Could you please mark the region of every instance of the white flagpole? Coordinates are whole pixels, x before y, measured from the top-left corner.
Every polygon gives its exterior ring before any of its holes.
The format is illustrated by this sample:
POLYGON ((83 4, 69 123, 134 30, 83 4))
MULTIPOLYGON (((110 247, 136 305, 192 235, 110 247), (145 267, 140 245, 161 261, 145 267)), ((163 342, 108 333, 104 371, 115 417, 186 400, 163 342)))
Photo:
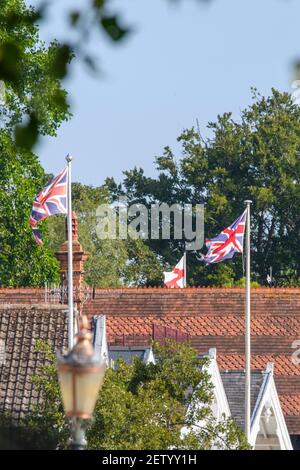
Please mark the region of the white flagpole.
POLYGON ((248 443, 250 442, 251 416, 251 300, 250 281, 251 277, 250 262, 250 206, 253 201, 247 200, 245 202, 247 211, 246 216, 246 294, 245 317, 245 433, 248 443))
POLYGON ((184 253, 184 287, 187 287, 187 278, 186 263, 187 265, 186 260, 186 250, 184 253))
POLYGON ((68 240, 68 348, 70 351, 73 347, 74 341, 74 318, 73 295, 73 264, 72 241, 72 204, 71 181, 71 167, 72 157, 69 153, 66 157, 68 168, 68 175, 67 198, 67 218, 68 240))

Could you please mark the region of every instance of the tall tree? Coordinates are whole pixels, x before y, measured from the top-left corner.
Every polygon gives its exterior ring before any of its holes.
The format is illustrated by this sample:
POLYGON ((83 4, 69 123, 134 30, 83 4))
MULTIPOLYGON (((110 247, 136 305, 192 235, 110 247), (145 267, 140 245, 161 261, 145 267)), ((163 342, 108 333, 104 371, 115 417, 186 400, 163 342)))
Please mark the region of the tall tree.
MULTIPOLYGON (((114 367, 107 370, 104 383, 97 402, 93 419, 87 431, 88 449, 116 450, 203 449, 217 448, 222 449, 248 449, 244 435, 231 418, 222 417, 219 421, 214 418, 212 408, 213 393, 209 374, 203 369, 208 359, 199 359, 197 352, 187 344, 170 341, 163 346, 156 344, 155 349, 156 364, 145 364, 138 358, 130 365, 121 360, 114 367), (184 427, 186 432, 180 433, 184 427)), ((18 428, 12 428, 12 442, 25 448, 45 449, 66 448, 70 434, 70 424, 64 415, 56 367, 56 357, 47 344, 38 341, 38 352, 45 355, 46 363, 35 373, 33 380, 43 399, 21 422, 18 428)), ((0 426, 0 439, 2 427, 3 435, 7 437, 8 420, 0 426)))
POLYGON ((44 179, 44 173, 36 156, 27 150, 18 151, 8 133, 3 128, 0 132, 0 179, 1 183, 0 192, 0 285, 13 287, 18 286, 40 286, 46 281, 55 281, 58 277, 58 265, 47 245, 47 237, 45 232, 45 245, 37 246, 33 238, 31 228, 29 224, 29 217, 34 197, 42 187, 44 179))
MULTIPOLYGON (((79 239, 85 251, 89 254, 89 258, 85 265, 85 280, 88 285, 99 287, 118 287, 124 285, 131 286, 154 285, 160 282, 162 278, 162 266, 159 258, 142 240, 124 239, 100 239, 97 232, 98 217, 97 210, 101 204, 110 204, 110 197, 107 189, 103 187, 94 187, 77 183, 72 183, 72 204, 78 218, 78 225, 79 239)), ((47 221, 50 245, 53 253, 57 251, 61 243, 65 241, 66 234, 64 217, 50 218, 47 221)))
MULTIPOLYGON (((216 122, 207 124, 212 136, 205 141, 194 128, 185 130, 178 139, 182 146, 182 154, 177 158, 169 147, 165 148, 163 155, 155 159, 159 174, 157 178, 147 178, 142 169, 126 171, 122 187, 111 180, 107 180, 107 186, 116 199, 119 194, 125 194, 130 202, 153 203, 205 203, 205 237, 208 238, 217 234, 235 220, 244 209, 244 199, 252 199, 252 234, 253 276, 259 283, 264 283, 270 266, 272 265, 274 276, 286 283, 297 283, 300 275, 300 250, 299 246, 300 226, 299 222, 300 198, 300 109, 292 100, 290 95, 273 89, 271 96, 265 98, 253 89, 253 104, 241 112, 241 120, 235 121, 230 113, 219 116, 216 122)), ((193 285, 230 285, 243 276, 242 257, 237 254, 232 261, 206 267, 191 252, 188 256, 189 274, 189 283, 193 285)), ((174 263, 182 251, 182 242, 174 240, 150 240, 149 245, 155 252, 163 256, 166 262, 174 263)))
POLYGON ((1 66, 0 125, 0 147, 1 151, 0 164, 0 282, 1 286, 34 286, 43 285, 45 281, 55 281, 58 275, 58 265, 47 245, 46 225, 42 224, 45 244, 38 248, 34 242, 29 224, 29 217, 34 197, 45 185, 44 172, 37 158, 30 150, 38 134, 55 135, 56 130, 62 121, 68 119, 70 115, 65 98, 67 93, 62 89, 59 79, 52 71, 59 46, 55 41, 48 48, 39 40, 38 27, 34 24, 37 18, 33 9, 26 6, 23 0, 1 0, 0 17, 0 62, 1 66))

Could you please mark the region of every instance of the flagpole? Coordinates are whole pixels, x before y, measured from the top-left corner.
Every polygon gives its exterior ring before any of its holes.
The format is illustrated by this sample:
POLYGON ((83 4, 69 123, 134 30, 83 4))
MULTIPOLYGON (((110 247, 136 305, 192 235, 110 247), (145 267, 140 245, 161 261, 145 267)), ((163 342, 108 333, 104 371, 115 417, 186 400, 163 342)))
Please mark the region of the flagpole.
POLYGON ((184 287, 187 287, 187 278, 186 263, 187 265, 186 260, 186 250, 184 253, 184 287))
POLYGON ((73 264, 72 241, 72 205, 71 182, 71 167, 72 157, 69 153, 66 158, 68 169, 68 175, 67 198, 67 219, 68 241, 68 348, 70 351, 73 347, 74 341, 74 318, 73 295, 73 264))
POLYGON ((250 206, 253 201, 247 200, 245 201, 246 207, 246 279, 246 292, 245 315, 245 433, 248 443, 250 442, 251 418, 251 299, 250 282, 251 278, 250 261, 250 206))

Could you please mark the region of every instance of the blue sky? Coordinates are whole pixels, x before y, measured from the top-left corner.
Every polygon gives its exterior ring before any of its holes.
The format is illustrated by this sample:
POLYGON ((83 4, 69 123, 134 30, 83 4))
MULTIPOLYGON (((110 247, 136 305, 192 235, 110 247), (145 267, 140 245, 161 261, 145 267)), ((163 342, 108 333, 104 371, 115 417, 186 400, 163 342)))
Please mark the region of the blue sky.
MULTIPOLYGON (((291 91, 293 61, 300 56, 300 2, 296 0, 214 0, 205 5, 195 0, 183 0, 175 6, 167 0, 114 0, 113 5, 122 15, 124 23, 134 27, 134 31, 126 41, 116 46, 99 34, 92 36, 91 49, 99 58, 102 74, 95 78, 75 59, 71 77, 64 84, 70 93, 74 117, 59 129, 57 138, 44 137, 36 150, 46 171, 55 173, 63 167, 65 154, 69 152, 74 156, 73 179, 86 184, 100 185, 108 175, 120 180, 123 170, 141 166, 149 176, 155 174, 154 157, 162 153, 164 146, 168 145, 179 151, 176 139, 183 129, 194 125, 199 120, 201 132, 205 135, 205 127, 208 121, 215 120, 218 114, 231 110, 237 119, 241 110, 251 102, 251 87, 255 86, 264 94, 270 94, 271 87, 291 91)), ((55 37, 61 41, 70 33, 63 21, 63 11, 87 1, 53 0, 49 20, 41 25, 41 38, 47 41, 55 37)), ((39 4, 35 0, 26 3, 39 4)))

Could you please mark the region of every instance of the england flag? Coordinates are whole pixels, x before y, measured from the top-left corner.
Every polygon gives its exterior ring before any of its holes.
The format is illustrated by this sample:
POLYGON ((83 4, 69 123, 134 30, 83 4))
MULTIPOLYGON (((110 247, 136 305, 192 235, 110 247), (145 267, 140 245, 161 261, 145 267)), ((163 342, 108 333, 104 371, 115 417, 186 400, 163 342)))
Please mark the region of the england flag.
POLYGON ((171 272, 164 272, 164 282, 165 286, 172 288, 184 288, 185 286, 185 279, 186 275, 185 270, 184 255, 171 272))

